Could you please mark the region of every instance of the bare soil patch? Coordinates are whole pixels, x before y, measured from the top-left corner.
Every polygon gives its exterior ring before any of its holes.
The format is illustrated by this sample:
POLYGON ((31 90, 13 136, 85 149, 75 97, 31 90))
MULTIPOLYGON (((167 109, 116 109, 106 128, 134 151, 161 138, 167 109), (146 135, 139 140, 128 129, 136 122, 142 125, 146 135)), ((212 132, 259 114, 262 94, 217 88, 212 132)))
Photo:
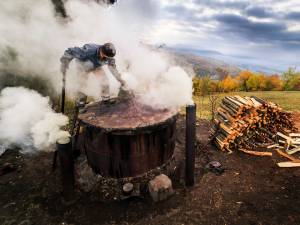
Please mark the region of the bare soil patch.
MULTIPOLYGON (((205 120, 199 120, 197 124, 196 185, 188 189, 182 185, 182 179, 177 180, 174 185, 176 193, 170 199, 160 203, 154 203, 148 198, 138 198, 106 203, 100 202, 93 194, 79 193, 77 203, 69 207, 62 205, 60 197, 61 186, 60 182, 59 171, 51 172, 52 153, 41 153, 29 156, 20 154, 17 150, 6 151, 0 158, 0 168, 6 163, 11 163, 16 169, 12 172, 0 176, 0 224, 4 225, 13 224, 78 224, 82 225, 91 224, 227 224, 300 224, 300 168, 278 168, 275 162, 282 160, 280 156, 270 157, 260 157, 250 156, 241 152, 235 152, 230 155, 219 151, 213 146, 208 143, 210 124, 205 120), (218 176, 204 169, 206 164, 214 160, 218 161, 225 167, 225 172, 218 176)), ((177 144, 184 151, 185 124, 183 118, 179 118, 177 125, 177 144)), ((300 129, 300 113, 294 113, 294 119, 300 129)))

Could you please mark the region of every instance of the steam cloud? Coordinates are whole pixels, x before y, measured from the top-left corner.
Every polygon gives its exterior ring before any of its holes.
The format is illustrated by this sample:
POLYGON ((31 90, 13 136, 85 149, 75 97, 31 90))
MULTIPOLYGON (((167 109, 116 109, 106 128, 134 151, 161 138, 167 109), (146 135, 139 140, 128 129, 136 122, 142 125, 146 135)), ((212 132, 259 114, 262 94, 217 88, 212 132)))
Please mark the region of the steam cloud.
POLYGON ((47 151, 53 150, 53 148, 47 148, 52 144, 56 142, 56 140, 62 137, 69 136, 68 132, 60 130, 60 128, 68 123, 68 117, 62 114, 55 113, 51 108, 49 104, 49 98, 41 96, 40 94, 35 91, 20 87, 12 88, 4 88, 0 94, 0 156, 4 150, 12 145, 21 147, 23 152, 32 152, 34 149, 47 151))
MULTIPOLYGON (((155 0, 121 0, 113 6, 108 8, 91 1, 70 0, 65 3, 66 10, 70 18, 66 21, 56 16, 50 0, 42 0, 36 1, 32 0, 22 1, 0 1, 0 55, 0 68, 37 74, 49 78, 58 93, 61 86, 61 75, 59 71, 60 65, 59 58, 67 47, 80 46, 86 43, 98 43, 113 42, 117 50, 116 61, 118 69, 128 84, 128 88, 133 89, 141 101, 156 107, 178 107, 192 102, 192 85, 191 78, 182 68, 172 67, 167 57, 141 43, 140 41, 149 39, 149 31, 155 24, 159 6, 155 0), (10 48, 17 52, 17 57, 13 62, 4 60, 10 48)), ((102 80, 95 76, 87 76, 79 72, 76 63, 72 64, 67 76, 67 93, 69 97, 75 95, 78 90, 96 98, 100 97, 102 80)), ((109 79, 111 95, 117 95, 119 88, 119 84, 108 71, 104 69, 109 79)))
MULTIPOLYGON (((166 55, 141 42, 149 41, 149 32, 155 24, 159 6, 156 0, 121 0, 112 7, 102 6, 93 1, 73 0, 66 1, 65 6, 69 18, 65 20, 56 15, 51 0, 28 0, 24 1, 18 0, 12 1, 0 1, 0 83, 2 71, 18 74, 33 74, 49 79, 58 94, 61 89, 60 57, 68 47, 81 46, 87 43, 100 43, 111 42, 115 44, 117 50, 116 61, 117 67, 126 83, 128 88, 133 90, 140 101, 151 106, 159 108, 172 107, 176 108, 192 102, 192 79, 182 68, 172 64, 166 55)), ((0 101, 0 152, 12 144, 21 146, 24 151, 30 151, 33 146, 38 149, 45 149, 61 135, 69 135, 59 129, 68 122, 67 117, 61 114, 57 114, 52 111, 48 99, 31 90, 20 87, 18 88, 6 88, 1 92, 0 101)), ((67 76, 67 97, 74 97, 79 90, 97 99, 100 97, 103 79, 91 74, 87 75, 81 72, 80 65, 74 61, 70 66, 67 76)), ((110 88, 111 95, 117 95, 119 90, 119 84, 104 66, 103 71, 107 75, 110 88)))

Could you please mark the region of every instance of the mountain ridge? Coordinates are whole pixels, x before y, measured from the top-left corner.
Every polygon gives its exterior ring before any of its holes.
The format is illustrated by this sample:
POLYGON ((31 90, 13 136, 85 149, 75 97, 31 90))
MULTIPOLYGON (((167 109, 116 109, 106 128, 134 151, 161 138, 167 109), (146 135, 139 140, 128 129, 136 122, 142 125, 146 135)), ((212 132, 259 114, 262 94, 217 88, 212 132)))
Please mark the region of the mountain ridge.
POLYGON ((219 79, 223 77, 226 70, 230 75, 234 76, 238 75, 240 71, 245 70, 250 70, 254 72, 261 73, 268 75, 280 74, 284 71, 277 69, 270 68, 266 66, 257 65, 250 63, 233 63, 229 60, 225 60, 219 59, 223 57, 225 58, 228 57, 217 51, 202 50, 198 50, 179 48, 173 48, 162 46, 161 48, 165 49, 168 53, 172 55, 177 63, 182 66, 186 66, 188 64, 193 67, 194 71, 195 71, 196 75, 201 77, 207 75, 211 75, 215 79, 219 79), (220 56, 217 58, 214 56, 220 56))

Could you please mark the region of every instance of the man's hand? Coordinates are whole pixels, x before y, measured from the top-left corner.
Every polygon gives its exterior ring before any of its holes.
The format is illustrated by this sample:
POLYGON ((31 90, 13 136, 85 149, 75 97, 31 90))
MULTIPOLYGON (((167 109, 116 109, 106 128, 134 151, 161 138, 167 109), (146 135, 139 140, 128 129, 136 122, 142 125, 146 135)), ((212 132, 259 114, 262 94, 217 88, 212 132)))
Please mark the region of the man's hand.
POLYGON ((65 74, 67 70, 69 67, 69 65, 71 61, 73 58, 73 56, 68 53, 67 52, 66 50, 64 54, 60 59, 61 64, 61 68, 60 69, 63 74, 65 74))
MULTIPOLYGON (((126 84, 126 82, 122 79, 121 75, 118 71, 115 64, 113 63, 112 63, 108 65, 108 68, 114 77, 119 81, 121 85, 121 89, 125 89, 124 88, 126 84)), ((112 62, 114 62, 113 60, 112 62)))

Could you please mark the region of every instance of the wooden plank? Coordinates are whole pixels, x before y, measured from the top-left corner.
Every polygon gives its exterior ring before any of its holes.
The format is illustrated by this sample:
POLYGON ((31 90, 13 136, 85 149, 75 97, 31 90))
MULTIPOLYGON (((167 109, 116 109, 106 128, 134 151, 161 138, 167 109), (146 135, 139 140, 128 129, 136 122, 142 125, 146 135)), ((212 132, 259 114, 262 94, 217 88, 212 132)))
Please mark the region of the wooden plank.
POLYGON ((300 151, 300 147, 298 147, 288 150, 285 151, 290 155, 300 151))
POLYGON ((294 162, 299 162, 300 164, 300 160, 294 157, 289 155, 278 149, 276 149, 277 153, 282 156, 288 159, 289 159, 294 162))
POLYGON ((279 147, 279 145, 277 144, 274 144, 267 146, 267 149, 276 148, 274 147, 279 147))
POLYGON ((280 132, 277 132, 277 136, 278 136, 286 140, 291 140, 291 138, 290 137, 285 135, 280 132))
POLYGON ((299 137, 300 139, 300 133, 290 133, 289 136, 293 138, 295 137, 299 137))
POLYGON ((300 163, 298 163, 289 161, 287 162, 283 162, 277 163, 278 166, 284 168, 296 167, 300 167, 300 163))
POLYGON ((270 152, 262 152, 254 151, 243 149, 238 149, 243 152, 251 155, 262 156, 272 156, 272 153, 270 152))

